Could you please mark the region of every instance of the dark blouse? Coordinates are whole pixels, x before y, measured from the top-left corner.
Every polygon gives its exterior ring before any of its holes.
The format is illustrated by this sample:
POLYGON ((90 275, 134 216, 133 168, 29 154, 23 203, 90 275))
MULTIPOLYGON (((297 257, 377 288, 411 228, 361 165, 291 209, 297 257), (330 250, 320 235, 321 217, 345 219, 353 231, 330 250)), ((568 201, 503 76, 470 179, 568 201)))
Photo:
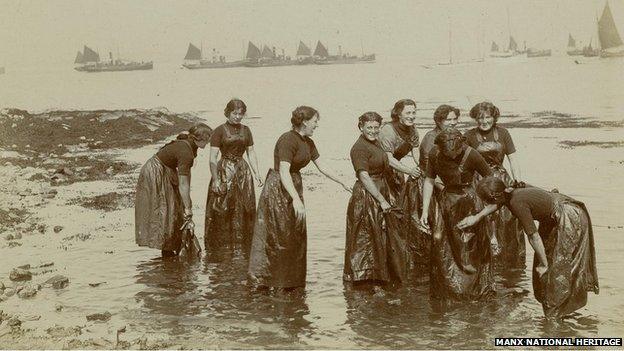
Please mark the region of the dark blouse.
POLYGON ((500 144, 501 148, 500 152, 482 152, 482 155, 489 164, 502 165, 505 157, 503 156, 513 154, 516 150, 511 136, 507 129, 499 126, 495 126, 486 132, 484 132, 477 127, 469 130, 463 134, 466 138, 466 143, 475 149, 477 149, 481 143, 496 142, 500 144), (494 129, 497 132, 498 140, 495 139, 494 129))
POLYGON ((179 175, 190 175, 190 170, 193 165, 198 148, 192 139, 187 139, 185 140, 176 140, 163 146, 157 153, 156 155, 168 168, 177 169, 179 175))
POLYGON ((351 161, 357 177, 360 171, 367 171, 371 176, 375 176, 383 174, 388 169, 389 165, 388 157, 377 140, 371 141, 361 135, 356 141, 351 149, 350 154, 351 161))
POLYGON ((424 136, 420 144, 419 149, 420 153, 419 162, 419 166, 421 170, 426 171, 429 157, 431 150, 435 146, 434 142, 436 137, 442 130, 436 127, 436 128, 427 132, 424 136))
POLYGON ((210 140, 210 145, 213 147, 218 147, 222 155, 227 156, 232 156, 241 157, 246 150, 246 148, 253 145, 253 139, 251 131, 247 126, 240 124, 231 124, 226 122, 215 129, 210 140))
POLYGON ((415 126, 409 127, 404 125, 398 121, 394 121, 385 124, 381 127, 378 139, 383 150, 392 153, 394 157, 398 160, 411 152, 413 148, 419 147, 419 136, 415 126))
POLYGON ((507 205, 514 216, 518 218, 526 234, 532 234, 538 231, 533 220, 536 220, 541 223, 552 221, 551 215, 554 207, 551 194, 545 190, 535 187, 525 188, 514 189, 509 198, 507 205))
POLYGON ((294 173, 305 167, 309 162, 318 159, 319 154, 315 145, 311 138, 302 136, 297 131, 292 130, 281 135, 276 144, 274 151, 274 169, 279 171, 279 163, 282 161, 286 161, 290 163, 290 172, 294 173))
POLYGON ((468 147, 455 158, 450 158, 438 151, 438 147, 434 146, 431 151, 429 156, 429 160, 426 173, 428 178, 436 178, 438 175, 442 180, 445 186, 462 185, 470 184, 473 180, 474 172, 478 172, 483 177, 491 175, 492 171, 481 155, 474 149, 468 147), (464 157, 467 152, 469 152, 463 166, 463 169, 460 171, 459 167, 464 157))

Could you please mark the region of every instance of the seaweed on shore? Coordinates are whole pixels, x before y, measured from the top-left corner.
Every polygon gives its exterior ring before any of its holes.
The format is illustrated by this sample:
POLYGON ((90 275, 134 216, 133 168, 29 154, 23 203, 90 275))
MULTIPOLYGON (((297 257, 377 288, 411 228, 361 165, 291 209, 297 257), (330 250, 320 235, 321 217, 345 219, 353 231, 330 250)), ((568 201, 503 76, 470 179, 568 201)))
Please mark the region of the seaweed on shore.
POLYGON ((564 140, 559 142, 562 148, 571 148, 583 146, 596 146, 602 148, 609 148, 624 147, 624 141, 590 141, 586 140, 580 141, 564 140))
POLYGON ((69 204, 78 204, 83 207, 91 209, 101 210, 108 212, 133 207, 134 205, 134 193, 130 192, 118 193, 117 191, 91 197, 85 197, 72 200, 69 204))

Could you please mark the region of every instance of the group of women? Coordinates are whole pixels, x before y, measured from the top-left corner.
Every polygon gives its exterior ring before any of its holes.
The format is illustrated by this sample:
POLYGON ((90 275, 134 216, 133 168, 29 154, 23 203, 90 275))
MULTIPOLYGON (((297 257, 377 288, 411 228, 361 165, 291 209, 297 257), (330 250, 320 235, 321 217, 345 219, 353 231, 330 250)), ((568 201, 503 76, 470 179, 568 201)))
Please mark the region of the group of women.
POLYGON ((548 317, 560 318, 586 305, 587 291, 599 292, 590 215, 583 204, 565 195, 523 184, 514 158, 515 148, 509 132, 496 124, 501 112, 490 102, 481 102, 469 111, 477 126, 463 134, 456 129, 460 110, 450 105, 440 105, 433 114, 435 125, 421 140, 415 127, 416 103, 408 98, 397 101, 391 112, 391 121, 385 124, 377 112, 366 112, 358 118, 357 125, 361 133, 351 148, 350 155, 356 181, 352 188, 323 163, 312 137, 320 119, 318 111, 308 106, 296 107, 291 116, 292 129, 281 135, 274 146, 274 162, 264 181, 260 178, 251 130, 241 123, 247 108, 243 101, 233 98, 224 110, 227 120, 213 131, 201 122, 162 148, 141 168, 136 195, 136 243, 161 250, 164 255, 175 255, 180 249, 182 223, 192 223, 190 192, 190 170, 198 149, 210 144, 210 183, 207 197, 204 233, 206 252, 228 249, 242 250, 249 258, 248 279, 253 286, 288 290, 305 286, 306 275, 307 235, 301 170, 312 161, 320 172, 352 193, 347 209, 345 253, 343 279, 349 283, 381 285, 405 282, 430 275, 431 298, 449 300, 478 300, 495 294, 494 273, 497 267, 512 268, 525 267, 524 234, 534 250, 533 281, 535 295, 548 317), (263 188, 256 208, 254 180, 263 188), (509 163, 509 172, 502 164, 506 157, 509 163), (413 162, 404 162, 409 154, 413 162))

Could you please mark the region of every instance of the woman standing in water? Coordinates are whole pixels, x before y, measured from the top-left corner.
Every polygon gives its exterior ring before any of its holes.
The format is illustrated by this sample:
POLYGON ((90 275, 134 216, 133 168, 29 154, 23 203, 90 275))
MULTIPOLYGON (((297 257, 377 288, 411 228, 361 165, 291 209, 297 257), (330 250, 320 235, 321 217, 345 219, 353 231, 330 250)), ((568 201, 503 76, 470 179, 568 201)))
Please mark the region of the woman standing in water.
POLYGON ((399 222, 388 217, 391 206, 387 199, 389 195, 389 190, 384 175, 390 169, 388 157, 377 141, 382 118, 377 112, 368 112, 359 117, 358 126, 361 134, 351 149, 350 154, 352 164, 357 178, 347 210, 346 241, 345 258, 343 280, 353 282, 369 281, 374 282, 387 282, 393 280, 400 280, 404 277, 406 250, 405 243, 398 240, 399 228, 399 222))
POLYGON ((205 148, 212 132, 211 128, 202 123, 198 123, 189 129, 188 134, 179 134, 177 139, 165 145, 152 157, 145 163, 141 169, 136 189, 135 206, 135 240, 138 245, 162 250, 162 256, 172 256, 178 254, 181 247, 182 232, 181 227, 187 220, 191 229, 195 228, 192 219, 192 204, 190 194, 191 171, 198 148, 205 148))
POLYGON ((210 141, 210 165, 211 179, 207 199, 205 221, 205 246, 207 252, 214 252, 221 248, 242 248, 244 253, 248 253, 250 247, 256 210, 254 184, 252 176, 252 170, 259 186, 262 186, 262 180, 259 175, 257 158, 254 150, 252 133, 249 128, 241 123, 246 114, 247 108, 244 102, 238 99, 231 99, 223 110, 227 121, 215 129, 210 141), (249 163, 242 158, 246 152, 249 163), (217 161, 219 151, 221 155, 221 159, 217 161))
POLYGON ((316 146, 311 137, 318 125, 319 114, 313 107, 301 106, 293 110, 291 119, 292 129, 279 137, 274 150, 274 168, 269 170, 263 190, 260 196, 255 224, 249 263, 249 276, 251 283, 259 287, 294 288, 305 286, 307 245, 306 215, 303 199, 303 186, 300 172, 311 160, 321 173, 350 191, 349 187, 339 180, 335 174, 321 162, 316 146))
POLYGON ((467 217, 457 225, 462 228, 468 228, 476 224, 489 214, 504 206, 508 208, 519 220, 535 253, 533 268, 533 286, 536 299, 542 304, 546 317, 559 319, 586 305, 588 290, 598 294, 599 290, 593 234, 590 216, 584 204, 568 196, 554 192, 548 192, 537 187, 517 188, 509 187, 498 177, 487 177, 480 181, 477 188, 477 193, 488 205, 480 213, 467 217), (535 226, 534 220, 539 221, 539 227, 535 226))
POLYGON ((435 177, 439 176, 444 184, 444 188, 437 197, 440 211, 432 225, 431 280, 431 297, 447 300, 476 300, 494 293, 494 280, 491 268, 491 258, 489 241, 483 225, 475 226, 471 232, 457 229, 456 224, 467 215, 478 212, 482 207, 473 187, 473 179, 475 172, 485 177, 490 175, 491 171, 483 157, 473 149, 465 144, 464 138, 456 128, 448 128, 441 131, 435 139, 435 147, 431 150, 428 161, 426 177, 423 188, 423 213, 421 217, 421 225, 427 228, 430 203, 433 191, 435 177))
MULTIPOLYGON (((499 109, 490 102, 482 102, 475 105, 470 111, 470 116, 477 122, 477 126, 465 133, 467 143, 481 154, 490 167, 494 176, 502 180, 506 186, 511 186, 520 176, 514 159, 515 147, 508 130, 497 125, 497 121, 500 114, 499 109), (511 176, 503 166, 505 155, 509 163, 511 176)), ((486 225, 491 234, 496 236, 501 251, 495 260, 503 267, 524 267, 526 253, 524 236, 518 221, 507 208, 504 208, 488 217, 486 225)))
POLYGON ((423 251, 426 241, 421 239, 422 234, 417 225, 418 217, 413 217, 418 214, 419 201, 418 195, 418 179, 422 174, 420 169, 416 166, 407 166, 400 161, 410 153, 414 163, 418 166, 418 158, 419 136, 415 126, 416 111, 416 102, 410 99, 401 99, 395 103, 391 111, 391 122, 385 124, 381 127, 378 139, 382 148, 387 154, 390 167, 386 172, 386 177, 389 192, 388 199, 390 203, 402 209, 406 220, 401 235, 409 248, 408 266, 416 276, 421 275, 423 269, 422 265, 423 251), (405 180, 405 174, 409 175, 408 181, 405 180))

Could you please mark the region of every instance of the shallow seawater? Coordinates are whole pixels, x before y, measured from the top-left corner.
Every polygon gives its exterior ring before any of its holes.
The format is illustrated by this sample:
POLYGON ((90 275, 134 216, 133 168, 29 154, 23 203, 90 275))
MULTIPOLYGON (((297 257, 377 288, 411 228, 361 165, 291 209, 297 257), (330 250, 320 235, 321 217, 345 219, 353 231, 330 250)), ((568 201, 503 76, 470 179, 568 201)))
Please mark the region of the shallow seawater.
MULTIPOLYGON (((54 324, 65 325, 85 324, 85 314, 108 311, 114 314, 110 324, 92 327, 92 333, 106 335, 118 325, 127 325, 126 337, 172 338, 184 345, 211 348, 493 348, 494 337, 562 336, 619 337, 624 329, 624 275, 621 259, 624 243, 622 211, 624 156, 622 147, 602 148, 596 146, 562 147, 560 140, 617 142, 624 139, 623 128, 511 128, 522 178, 533 185, 557 189, 586 203, 593 220, 601 294, 589 294, 587 306, 556 326, 546 321, 532 291, 530 269, 500 271, 497 275, 497 296, 491 300, 442 306, 430 300, 427 280, 375 290, 370 287, 345 285, 342 280, 345 238, 345 216, 349 194, 308 165, 303 174, 308 227, 308 268, 306 290, 280 294, 251 290, 246 283, 247 261, 242 255, 222 252, 196 262, 159 258, 159 251, 135 247, 133 208, 104 214, 67 205, 43 216, 76 219, 64 231, 91 234, 90 240, 49 238, 41 236, 25 237, 23 247, 2 250, 0 275, 6 277, 10 269, 20 264, 53 261, 58 272, 71 278, 70 287, 61 291, 45 290, 20 309, 43 317, 29 325, 44 329, 54 324), (53 312, 56 303, 65 305, 62 313, 53 312), (92 288, 89 283, 104 283, 92 288)), ((17 82, 20 93, 0 94, 2 105, 36 109, 56 108, 110 108, 167 106, 174 110, 200 111, 212 127, 223 121, 220 111, 231 95, 243 98, 250 105, 247 123, 253 132, 262 175, 272 166, 272 151, 276 138, 289 127, 289 110, 300 104, 311 104, 321 111, 321 121, 314 138, 322 157, 343 179, 356 180, 348 157, 350 147, 357 138, 356 117, 370 109, 386 115, 396 99, 412 96, 419 102, 419 132, 422 137, 438 103, 457 104, 464 112, 483 97, 493 100, 505 114, 525 116, 551 110, 607 121, 622 121, 624 114, 624 95, 613 87, 622 85, 622 62, 591 62, 578 66, 554 57, 552 62, 487 63, 483 66, 417 68, 405 62, 339 67, 286 67, 282 69, 189 72, 176 70, 117 76, 69 75, 77 83, 60 92, 46 86, 35 86, 34 77, 17 82), (87 92, 74 98, 69 96, 73 88, 87 92), (597 90, 595 79, 607 84, 597 90), (25 98, 32 87, 32 104, 25 98), (141 78, 132 86, 128 77, 141 78), (458 81, 455 85, 438 82, 458 81)), ((203 212, 208 184, 208 151, 201 150, 193 169, 192 193, 198 236, 203 243, 203 212)), ((158 144, 124 152, 124 159, 142 163, 156 151, 158 144)), ((71 188, 82 194, 97 193, 109 185, 99 183, 71 188)), ((527 242, 527 267, 532 265, 532 252, 527 242)), ((132 187, 136 174, 123 186, 132 187)), ((37 75, 55 77, 55 71, 37 75)), ((499 119, 502 125, 512 117, 499 119)))

